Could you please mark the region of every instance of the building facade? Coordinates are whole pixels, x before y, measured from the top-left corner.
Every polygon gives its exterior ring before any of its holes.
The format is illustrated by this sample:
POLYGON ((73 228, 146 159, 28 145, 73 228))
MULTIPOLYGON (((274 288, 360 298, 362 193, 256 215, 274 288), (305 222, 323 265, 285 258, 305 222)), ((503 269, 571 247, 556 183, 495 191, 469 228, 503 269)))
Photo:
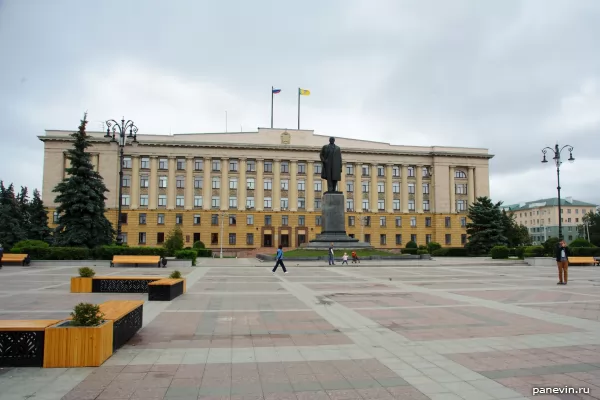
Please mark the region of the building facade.
MULTIPOLYGON (((329 139, 307 130, 260 129, 256 132, 236 133, 158 135, 138 135, 136 143, 129 143, 125 149, 121 222, 125 241, 130 245, 160 246, 176 224, 182 228, 187 246, 200 239, 208 248, 246 249, 277 246, 296 247, 313 239, 321 230, 321 200, 325 183, 321 178, 320 149, 329 139)), ((489 155, 487 149, 402 146, 361 140, 337 138, 336 143, 341 147, 344 167, 338 190, 343 191, 346 199, 346 222, 348 235, 370 242, 376 248, 400 248, 411 240, 423 245, 433 240, 445 246, 462 246, 466 241, 466 214, 469 205, 479 196, 489 196, 489 155)), ((52 212, 50 222, 56 224, 53 188, 64 178, 68 160, 65 153, 72 144, 69 131, 47 131, 40 139, 45 145, 44 162, 43 199, 52 212)), ((93 146, 89 148, 94 166, 103 177, 109 191, 106 203, 110 220, 116 225, 118 200, 119 166, 118 146, 99 132, 89 132, 93 146)))
MULTIPOLYGON (((504 206, 503 209, 514 213, 516 222, 528 228, 530 235, 533 244, 541 244, 551 237, 559 237, 559 211, 557 198, 549 198, 517 204, 504 206)), ((582 219, 587 213, 595 211, 597 206, 593 204, 577 200, 568 197, 561 200, 563 238, 568 243, 576 239, 580 236, 579 228, 583 223, 582 219)))

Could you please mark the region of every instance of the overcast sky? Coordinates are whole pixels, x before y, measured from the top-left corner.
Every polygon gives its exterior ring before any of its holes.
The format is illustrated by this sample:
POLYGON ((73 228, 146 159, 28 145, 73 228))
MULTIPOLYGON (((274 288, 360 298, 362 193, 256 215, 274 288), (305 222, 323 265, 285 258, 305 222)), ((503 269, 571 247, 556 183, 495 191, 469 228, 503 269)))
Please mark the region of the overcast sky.
POLYGON ((541 148, 557 143, 574 145, 575 164, 566 163, 561 171, 563 195, 600 205, 600 176, 598 169, 600 138, 600 54, 597 43, 600 33, 600 1, 592 0, 418 0, 238 1, 175 0, 0 0, 0 179, 33 188, 42 184, 43 144, 36 138, 47 129, 76 129, 83 112, 87 110, 91 129, 101 130, 103 120, 124 117, 134 120, 142 133, 153 134, 225 131, 225 110, 229 130, 252 130, 270 125, 270 86, 283 89, 275 101, 275 127, 296 128, 297 88, 302 86, 313 93, 302 102, 302 128, 313 129, 319 134, 384 141, 396 144, 486 147, 496 156, 491 160, 491 198, 509 203, 556 196, 556 174, 552 164, 541 164, 541 148))

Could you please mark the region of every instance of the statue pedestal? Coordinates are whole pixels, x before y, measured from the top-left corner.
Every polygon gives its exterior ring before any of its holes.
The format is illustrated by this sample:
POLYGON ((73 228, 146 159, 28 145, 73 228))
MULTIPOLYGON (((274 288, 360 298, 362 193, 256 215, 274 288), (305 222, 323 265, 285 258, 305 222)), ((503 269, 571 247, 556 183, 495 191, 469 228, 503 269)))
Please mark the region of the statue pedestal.
POLYGON ((348 236, 345 229, 345 200, 343 192, 328 192, 323 194, 322 205, 322 229, 321 234, 317 235, 316 239, 312 240, 303 247, 310 249, 321 249, 328 248, 333 242, 334 248, 345 249, 373 248, 370 244, 361 242, 357 239, 348 236))

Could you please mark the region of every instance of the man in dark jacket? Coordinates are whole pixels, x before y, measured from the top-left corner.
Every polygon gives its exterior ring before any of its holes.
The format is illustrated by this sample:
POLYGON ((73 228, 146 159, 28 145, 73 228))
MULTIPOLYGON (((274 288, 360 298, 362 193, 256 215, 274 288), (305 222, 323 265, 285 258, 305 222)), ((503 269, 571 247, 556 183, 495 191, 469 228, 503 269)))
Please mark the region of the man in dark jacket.
POLYGON ((557 246, 555 253, 555 257, 557 262, 559 279, 558 285, 566 285, 568 280, 568 259, 570 255, 570 251, 566 244, 564 240, 561 240, 557 246))

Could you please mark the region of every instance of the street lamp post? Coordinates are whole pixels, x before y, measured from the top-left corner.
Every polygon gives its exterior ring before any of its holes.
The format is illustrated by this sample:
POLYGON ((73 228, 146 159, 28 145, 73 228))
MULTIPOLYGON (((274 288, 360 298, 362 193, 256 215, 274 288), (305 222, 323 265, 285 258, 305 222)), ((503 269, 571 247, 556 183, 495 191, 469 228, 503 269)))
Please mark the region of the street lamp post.
POLYGON ((223 256, 223 251, 224 231, 224 218, 227 216, 229 216, 229 213, 223 212, 220 213, 221 219, 221 232, 220 251, 220 257, 222 260, 223 256))
POLYGON ((560 175, 560 167, 562 163, 561 159, 561 155, 562 151, 566 148, 569 152, 569 156, 568 161, 572 163, 576 160, 572 156, 573 147, 569 145, 565 145, 561 149, 557 143, 554 148, 548 147, 542 149, 543 157, 542 163, 547 163, 546 155, 549 150, 554 155, 553 159, 555 163, 557 171, 557 189, 558 197, 559 229, 559 240, 563 240, 562 227, 562 213, 561 198, 560 175))
POLYGON ((138 141, 136 136, 138 129, 136 125, 129 119, 126 123, 123 117, 120 124, 116 121, 111 119, 106 121, 107 128, 105 138, 110 138, 112 143, 113 142, 117 143, 120 149, 120 158, 118 196, 117 236, 116 241, 117 245, 121 245, 123 240, 122 233, 121 215, 122 207, 122 196, 123 174, 124 148, 128 139, 133 139, 134 144, 138 141), (127 130, 129 130, 129 134, 127 134, 127 130))

